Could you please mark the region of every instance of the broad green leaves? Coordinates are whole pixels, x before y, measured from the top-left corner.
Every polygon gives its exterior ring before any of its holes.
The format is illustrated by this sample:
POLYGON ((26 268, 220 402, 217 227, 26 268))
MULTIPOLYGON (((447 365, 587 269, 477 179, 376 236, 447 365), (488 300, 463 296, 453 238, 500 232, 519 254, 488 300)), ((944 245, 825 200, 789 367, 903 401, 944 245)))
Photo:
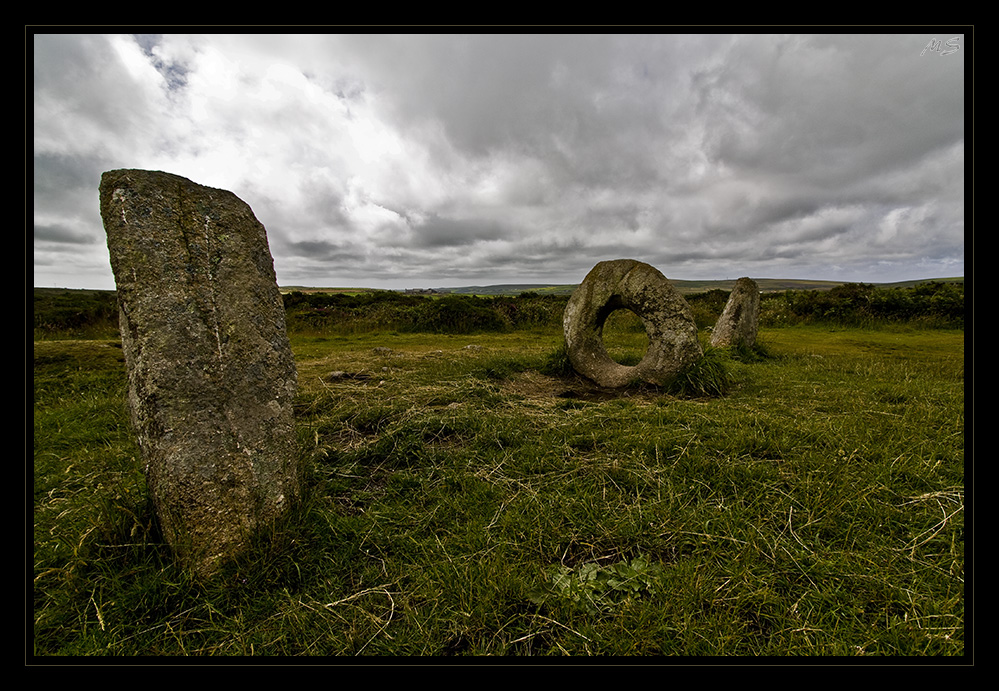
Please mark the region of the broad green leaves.
POLYGON ((553 597, 569 600, 579 604, 592 613, 608 610, 626 598, 639 596, 644 594, 653 595, 657 593, 662 567, 657 564, 651 564, 643 557, 639 556, 629 561, 625 560, 604 566, 594 562, 584 563, 575 571, 562 564, 555 565, 546 569, 545 574, 548 584, 532 593, 532 600, 539 605, 553 597))

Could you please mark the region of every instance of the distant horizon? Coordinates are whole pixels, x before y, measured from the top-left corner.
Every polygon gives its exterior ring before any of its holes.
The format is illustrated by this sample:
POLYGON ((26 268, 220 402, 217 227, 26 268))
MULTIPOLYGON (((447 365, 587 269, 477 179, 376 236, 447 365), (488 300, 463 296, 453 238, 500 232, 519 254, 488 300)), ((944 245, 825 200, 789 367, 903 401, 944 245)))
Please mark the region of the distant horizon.
MULTIPOLYGON (((338 285, 278 284, 282 288, 300 287, 313 289, 326 288, 348 288, 378 290, 450 289, 476 287, 488 288, 502 286, 551 286, 578 285, 583 279, 576 281, 519 281, 477 282, 448 285, 440 284, 410 285, 400 288, 387 288, 374 285, 338 285)), ((863 281, 775 276, 749 276, 755 281, 784 281, 845 284, 852 283, 861 283, 879 285, 914 282, 942 281, 964 279, 963 275, 956 276, 939 276, 883 281, 863 281)), ((671 281, 685 283, 709 283, 735 281, 742 276, 706 279, 694 279, 667 277, 671 281)))
MULTIPOLYGON (((450 285, 436 284, 407 285, 400 287, 388 287, 373 285, 322 283, 324 284, 284 283, 278 282, 279 289, 304 288, 316 290, 323 289, 345 289, 394 291, 417 290, 450 290, 475 287, 492 288, 507 286, 561 286, 578 285, 580 281, 522 281, 476 282, 450 285)), ((818 283, 887 285, 903 283, 965 280, 964 274, 954 276, 937 276, 885 281, 822 279, 779 276, 749 277, 757 281, 780 281, 818 283)), ((36 289, 113 291, 117 287, 81 287, 50 285, 32 285, 36 289)), ((667 277, 672 281, 683 283, 716 283, 730 281, 734 282, 742 276, 710 279, 690 279, 667 277)))

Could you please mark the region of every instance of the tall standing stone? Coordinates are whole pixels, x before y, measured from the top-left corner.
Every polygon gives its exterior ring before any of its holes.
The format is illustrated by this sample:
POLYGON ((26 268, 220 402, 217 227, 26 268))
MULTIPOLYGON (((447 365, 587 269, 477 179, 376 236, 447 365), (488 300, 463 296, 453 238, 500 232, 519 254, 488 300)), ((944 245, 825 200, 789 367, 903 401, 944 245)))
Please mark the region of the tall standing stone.
POLYGON ((712 332, 711 345, 716 347, 727 346, 741 346, 751 347, 755 345, 758 331, 758 319, 760 299, 758 284, 747 276, 737 280, 727 303, 712 332))
POLYGON ((285 314, 263 225, 255 218, 249 206, 229 191, 205 187, 170 173, 139 170, 116 170, 103 173, 100 185, 100 204, 118 296, 122 342, 128 374, 128 401, 156 514, 164 535, 183 564, 202 576, 211 574, 222 559, 240 552, 253 532, 269 524, 298 498, 300 482, 292 409, 298 378, 285 327, 285 314))

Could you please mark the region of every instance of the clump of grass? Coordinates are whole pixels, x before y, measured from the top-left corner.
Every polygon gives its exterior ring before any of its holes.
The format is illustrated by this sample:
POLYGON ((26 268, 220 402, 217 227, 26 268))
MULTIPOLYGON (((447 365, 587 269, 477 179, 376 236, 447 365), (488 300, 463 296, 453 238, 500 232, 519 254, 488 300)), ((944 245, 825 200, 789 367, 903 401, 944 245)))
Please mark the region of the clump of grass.
MULTIPOLYGON (((682 397, 715 397, 724 395, 731 389, 733 379, 728 362, 732 358, 725 349, 709 347, 705 349, 703 356, 680 372, 676 377, 663 388, 664 393, 682 397)), ((564 340, 560 340, 556 346, 545 355, 537 371, 548 376, 564 378, 575 374, 564 340)), ((631 359, 620 363, 633 366, 642 359, 632 354, 631 359)), ((646 385, 636 381, 635 387, 642 388, 646 385)), ((755 353, 758 351, 747 349, 747 353, 755 353)))
POLYGON ((730 389, 733 383, 733 378, 728 365, 728 355, 721 349, 708 346, 705 350, 702 357, 684 369, 665 387, 668 393, 683 397, 715 397, 725 395, 730 389))
POLYGON ((775 357, 771 349, 764 342, 758 341, 751 346, 741 343, 728 348, 729 356, 734 360, 745 363, 756 363, 771 359, 775 357))
POLYGON ((574 371, 564 339, 560 339, 556 347, 546 354, 539 370, 543 374, 554 377, 564 377, 572 375, 574 371))
POLYGON ((516 374, 531 368, 532 362, 530 358, 513 355, 492 355, 480 359, 475 365, 471 372, 472 376, 480 379, 491 380, 505 380, 516 374))

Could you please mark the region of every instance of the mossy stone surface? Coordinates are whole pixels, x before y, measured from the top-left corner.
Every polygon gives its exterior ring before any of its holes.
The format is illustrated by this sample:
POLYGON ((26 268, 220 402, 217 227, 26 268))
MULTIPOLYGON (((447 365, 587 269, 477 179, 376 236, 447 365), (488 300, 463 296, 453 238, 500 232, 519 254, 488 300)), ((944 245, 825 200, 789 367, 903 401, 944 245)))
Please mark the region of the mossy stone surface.
POLYGON ((760 301, 760 290, 756 282, 746 276, 737 280, 724 309, 717 322, 712 333, 711 345, 716 347, 733 346, 751 347, 755 345, 758 332, 760 301))
POLYGON ((664 386, 683 369, 701 357, 703 352, 697 337, 697 328, 688 304, 661 272, 645 263, 630 258, 600 262, 588 273, 571 297, 564 313, 563 324, 568 356, 576 372, 605 387, 617 388, 641 382, 664 386), (620 365, 610 357, 603 343, 602 330, 608 316, 617 309, 630 309, 642 319, 650 343, 642 360, 635 366, 620 365))
POLYGON ((129 405, 157 517, 167 541, 186 564, 200 574, 212 573, 220 559, 238 553, 254 530, 272 522, 299 496, 300 477, 295 444, 292 404, 297 388, 297 373, 285 326, 285 315, 264 228, 247 204, 230 192, 203 186, 179 176, 158 171, 116 170, 104 173, 100 185, 100 203, 118 295, 123 349, 128 373, 129 405))

